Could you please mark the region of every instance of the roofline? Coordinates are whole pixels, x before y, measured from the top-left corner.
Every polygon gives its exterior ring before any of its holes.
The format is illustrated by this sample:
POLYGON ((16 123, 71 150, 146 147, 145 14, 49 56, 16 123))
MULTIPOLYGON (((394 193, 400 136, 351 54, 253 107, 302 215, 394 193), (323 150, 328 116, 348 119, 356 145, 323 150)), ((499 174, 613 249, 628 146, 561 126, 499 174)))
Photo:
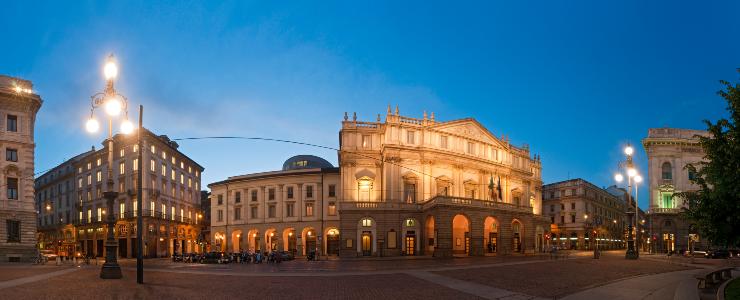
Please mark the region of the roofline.
POLYGON ((263 172, 241 175, 233 176, 221 181, 214 182, 207 185, 207 187, 211 188, 215 186, 236 182, 253 180, 277 177, 282 177, 302 175, 334 173, 339 173, 341 168, 335 167, 331 168, 316 168, 306 169, 284 170, 263 172))

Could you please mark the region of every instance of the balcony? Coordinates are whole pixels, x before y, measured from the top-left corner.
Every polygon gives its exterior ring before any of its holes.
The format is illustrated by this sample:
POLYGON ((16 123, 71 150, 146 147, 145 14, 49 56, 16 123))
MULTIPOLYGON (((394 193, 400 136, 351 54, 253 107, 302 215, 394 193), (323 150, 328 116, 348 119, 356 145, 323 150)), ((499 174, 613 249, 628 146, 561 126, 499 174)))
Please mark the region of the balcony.
POLYGON ((679 208, 651 208, 649 211, 650 214, 677 214, 681 212, 681 209, 679 208))
POLYGON ((532 207, 526 206, 518 206, 514 204, 477 199, 470 198, 443 196, 436 196, 423 203, 408 203, 374 202, 357 202, 353 201, 347 202, 340 202, 340 210, 406 210, 419 211, 426 210, 438 205, 464 207, 495 209, 526 213, 532 213, 532 207))

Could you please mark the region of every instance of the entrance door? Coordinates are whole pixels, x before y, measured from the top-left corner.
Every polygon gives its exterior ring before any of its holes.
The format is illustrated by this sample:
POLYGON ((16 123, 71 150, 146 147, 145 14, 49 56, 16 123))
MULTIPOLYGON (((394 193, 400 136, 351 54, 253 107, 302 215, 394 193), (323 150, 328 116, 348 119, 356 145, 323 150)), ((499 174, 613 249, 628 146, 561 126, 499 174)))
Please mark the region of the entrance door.
POLYGON ((415 232, 413 231, 408 231, 405 238, 405 255, 407 255, 411 256, 415 255, 415 249, 416 245, 415 238, 415 232))
POLYGON ((488 252, 491 253, 496 253, 497 251, 497 234, 496 232, 492 232, 490 233, 489 234, 489 243, 488 252))
POLYGON ((513 238, 513 242, 514 252, 521 252, 521 243, 520 238, 518 233, 515 233, 513 238))
POLYGON ((368 256, 372 255, 372 235, 371 233, 366 231, 365 233, 364 231, 361 237, 361 247, 362 255, 364 256, 368 256))
POLYGON ((127 240, 125 239, 119 239, 118 242, 118 252, 119 257, 123 258, 127 257, 127 240))
POLYGON ((97 251, 96 256, 99 257, 103 257, 103 248, 104 250, 103 244, 103 240, 97 240, 97 251))
POLYGON ((327 241, 327 255, 339 255, 339 249, 340 241, 339 236, 340 235, 337 234, 333 235, 329 235, 327 241))

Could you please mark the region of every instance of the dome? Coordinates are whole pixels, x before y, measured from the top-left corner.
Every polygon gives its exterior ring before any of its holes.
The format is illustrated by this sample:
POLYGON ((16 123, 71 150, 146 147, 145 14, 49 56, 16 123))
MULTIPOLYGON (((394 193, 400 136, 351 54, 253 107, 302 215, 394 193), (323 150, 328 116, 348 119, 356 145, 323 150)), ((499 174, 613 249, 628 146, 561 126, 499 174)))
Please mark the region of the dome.
POLYGON ((282 169, 283 171, 300 169, 321 168, 331 168, 334 166, 326 160, 322 158, 316 156, 310 155, 298 155, 290 158, 284 162, 282 169))

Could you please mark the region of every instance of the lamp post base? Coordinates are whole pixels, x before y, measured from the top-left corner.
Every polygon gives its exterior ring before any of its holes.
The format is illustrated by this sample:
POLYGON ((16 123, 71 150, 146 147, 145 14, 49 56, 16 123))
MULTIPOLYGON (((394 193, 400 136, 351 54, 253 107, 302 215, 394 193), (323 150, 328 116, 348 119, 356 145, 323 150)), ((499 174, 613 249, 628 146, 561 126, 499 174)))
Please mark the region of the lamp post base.
POLYGON ((638 259, 639 257, 639 252, 635 249, 634 245, 634 241, 628 241, 628 248, 626 252, 625 257, 627 259, 638 259))
POLYGON ((121 279, 122 277, 122 273, 120 267, 117 263, 104 263, 101 270, 100 277, 102 279, 121 279))

